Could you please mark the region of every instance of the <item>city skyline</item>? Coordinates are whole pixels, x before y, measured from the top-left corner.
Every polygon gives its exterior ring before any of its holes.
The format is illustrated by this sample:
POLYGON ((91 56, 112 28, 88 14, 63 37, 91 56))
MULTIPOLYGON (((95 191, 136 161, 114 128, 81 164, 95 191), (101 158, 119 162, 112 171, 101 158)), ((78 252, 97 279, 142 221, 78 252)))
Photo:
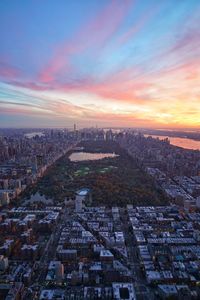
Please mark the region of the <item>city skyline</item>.
POLYGON ((68 127, 75 123, 80 127, 89 126, 116 127, 186 128, 197 129, 200 125, 200 107, 199 103, 200 91, 200 30, 198 25, 200 16, 200 2, 195 0, 187 1, 144 1, 59 1, 59 6, 57 1, 14 1, 0 3, 0 35, 2 43, 0 49, 0 127, 68 127))

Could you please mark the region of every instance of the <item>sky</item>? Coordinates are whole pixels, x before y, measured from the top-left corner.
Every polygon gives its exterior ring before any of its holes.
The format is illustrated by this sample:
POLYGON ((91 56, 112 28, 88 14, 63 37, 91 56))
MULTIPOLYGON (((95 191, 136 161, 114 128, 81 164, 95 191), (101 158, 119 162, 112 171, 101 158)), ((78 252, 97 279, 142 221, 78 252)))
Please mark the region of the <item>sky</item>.
POLYGON ((188 128, 200 129, 200 0, 194 0, 52 0, 1 0, 0 6, 0 127, 72 127, 75 122, 78 127, 98 126, 103 127, 188 128))

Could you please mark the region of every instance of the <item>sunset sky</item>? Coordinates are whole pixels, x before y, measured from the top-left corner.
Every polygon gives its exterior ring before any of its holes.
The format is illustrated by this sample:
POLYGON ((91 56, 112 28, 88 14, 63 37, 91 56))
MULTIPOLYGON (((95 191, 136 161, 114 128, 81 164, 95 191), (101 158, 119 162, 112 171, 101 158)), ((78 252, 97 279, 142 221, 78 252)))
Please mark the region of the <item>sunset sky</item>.
POLYGON ((121 127, 188 128, 200 128, 200 0, 194 0, 54 0, 1 0, 0 6, 0 127, 70 127, 75 123, 80 127, 86 126, 121 127))

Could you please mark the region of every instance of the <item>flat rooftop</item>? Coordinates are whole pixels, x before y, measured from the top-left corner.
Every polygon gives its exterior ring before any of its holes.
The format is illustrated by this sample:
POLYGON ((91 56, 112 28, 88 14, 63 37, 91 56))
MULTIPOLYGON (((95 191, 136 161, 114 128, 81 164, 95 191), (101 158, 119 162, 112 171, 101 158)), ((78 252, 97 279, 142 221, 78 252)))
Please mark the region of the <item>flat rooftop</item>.
POLYGON ((85 196, 91 191, 87 188, 83 188, 85 189, 81 189, 75 193, 78 195, 81 196, 85 196))

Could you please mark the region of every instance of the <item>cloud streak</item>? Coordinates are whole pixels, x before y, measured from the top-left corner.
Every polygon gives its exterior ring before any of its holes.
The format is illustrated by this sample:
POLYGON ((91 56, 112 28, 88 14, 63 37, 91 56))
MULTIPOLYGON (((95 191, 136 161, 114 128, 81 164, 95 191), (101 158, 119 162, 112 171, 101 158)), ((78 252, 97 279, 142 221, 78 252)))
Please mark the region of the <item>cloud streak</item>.
POLYGON ((131 4, 131 0, 126 0, 122 2, 117 0, 109 2, 99 13, 85 24, 83 26, 75 35, 70 41, 65 42, 56 49, 55 53, 44 69, 43 69, 39 75, 39 80, 45 83, 53 81, 58 73, 63 70, 66 72, 70 72, 72 69, 70 62, 70 56, 79 54, 80 53, 91 47, 96 49, 103 46, 108 40, 114 34, 128 12, 131 4))
POLYGON ((21 74, 20 70, 18 68, 14 67, 9 64, 0 61, 0 78, 7 80, 11 80, 15 78, 21 74))
MULTIPOLYGON (((61 39, 51 44, 51 51, 43 52, 39 45, 31 44, 29 50, 45 56, 45 60, 36 60, 35 70, 29 70, 26 65, 18 63, 25 60, 19 55, 26 54, 22 47, 15 52, 7 46, 10 54, 10 59, 0 60, 0 81, 6 85, 0 87, 0 112, 6 114, 30 116, 34 118, 38 116, 49 119, 54 115, 57 123, 63 121, 66 117, 70 120, 75 119, 83 123, 98 121, 100 123, 131 125, 135 122, 141 126, 147 125, 156 126, 163 124, 170 127, 175 125, 187 127, 199 126, 200 112, 197 108, 194 112, 194 105, 198 106, 200 99, 200 34, 199 23, 200 9, 193 4, 188 2, 188 10, 177 3, 176 12, 169 4, 167 14, 165 5, 155 5, 153 0, 148 7, 136 1, 126 0, 122 1, 114 0, 101 4, 93 13, 82 19, 76 28, 68 32, 67 39, 65 35, 65 30, 72 25, 66 24, 66 28, 59 28, 63 35, 61 39), (189 110, 190 116, 186 116, 189 110)), ((51 24, 50 20, 44 19, 51 27, 58 25, 51 24)), ((5 45, 9 45, 9 41, 4 34, 5 45)), ((45 42, 49 37, 44 36, 45 42)), ((41 34, 38 30, 37 36, 41 34)))

